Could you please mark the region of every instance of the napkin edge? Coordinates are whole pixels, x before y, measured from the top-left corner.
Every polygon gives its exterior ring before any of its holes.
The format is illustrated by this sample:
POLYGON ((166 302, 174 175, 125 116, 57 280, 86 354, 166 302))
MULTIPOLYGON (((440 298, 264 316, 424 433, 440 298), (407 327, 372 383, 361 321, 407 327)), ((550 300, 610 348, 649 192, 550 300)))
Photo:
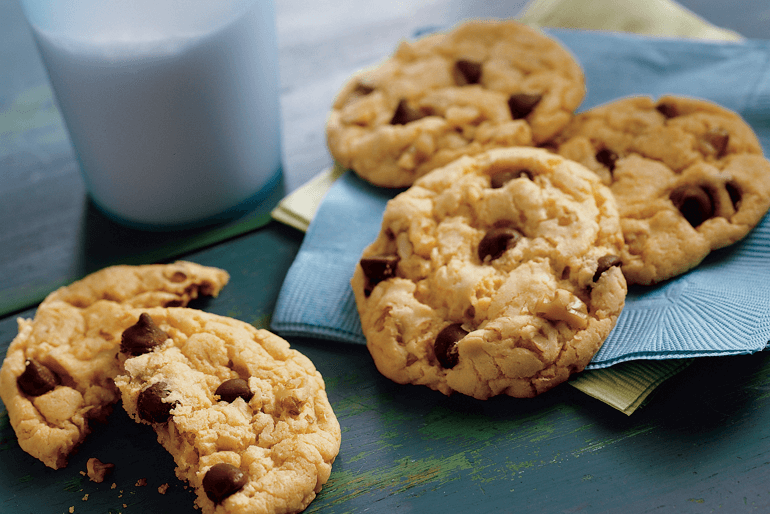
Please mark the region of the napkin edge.
POLYGON ((654 391, 664 382, 682 371, 693 362, 694 358, 651 361, 628 361, 622 364, 622 368, 617 367, 588 370, 571 378, 568 382, 571 386, 629 416, 642 406, 654 391), (614 393, 608 395, 608 391, 614 393))

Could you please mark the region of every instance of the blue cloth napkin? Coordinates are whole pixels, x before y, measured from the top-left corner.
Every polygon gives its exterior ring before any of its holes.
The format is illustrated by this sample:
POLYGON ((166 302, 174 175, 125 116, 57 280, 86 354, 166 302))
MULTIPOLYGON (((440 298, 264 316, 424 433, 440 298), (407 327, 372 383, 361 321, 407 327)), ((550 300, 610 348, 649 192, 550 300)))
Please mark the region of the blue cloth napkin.
MULTIPOLYGON (((665 359, 750 353, 764 349, 770 339, 770 215, 766 217, 742 242, 712 253, 697 269, 655 287, 632 286, 618 323, 587 369, 596 369, 635 359, 665 359)), ((563 42, 582 64, 587 79, 587 95, 581 110, 632 94, 657 97, 668 93, 709 99, 741 114, 754 128, 767 154, 770 149, 770 41, 754 40, 726 43, 671 39, 655 39, 627 34, 553 29, 546 32, 563 42)), ((376 188, 348 172, 331 187, 312 221, 299 252, 286 277, 272 319, 271 328, 278 333, 365 344, 349 280, 364 248, 377 237, 385 204, 400 191, 376 188)))

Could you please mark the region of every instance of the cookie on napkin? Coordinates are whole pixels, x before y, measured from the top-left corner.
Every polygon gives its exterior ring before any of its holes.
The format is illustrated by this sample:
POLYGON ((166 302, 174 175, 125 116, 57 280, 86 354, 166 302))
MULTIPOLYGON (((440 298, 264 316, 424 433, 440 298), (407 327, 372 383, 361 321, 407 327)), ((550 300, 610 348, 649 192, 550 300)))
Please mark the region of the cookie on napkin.
POLYGON ((116 379, 126 411, 135 421, 153 426, 160 443, 175 457, 177 476, 190 484, 197 494, 196 505, 204 514, 229 513, 271 514, 303 511, 327 481, 340 446, 340 427, 326 396, 324 381, 309 359, 289 346, 286 341, 270 332, 237 320, 187 308, 156 308, 129 315, 136 323, 123 331, 120 358, 125 370, 116 379))
POLYGON ((414 42, 403 42, 389 59, 352 77, 339 92, 327 121, 327 142, 331 154, 341 164, 377 186, 404 187, 412 184, 416 178, 463 155, 473 155, 492 148, 516 146, 530 146, 549 140, 566 125, 585 95, 585 82, 582 69, 566 48, 543 33, 514 21, 468 21, 445 33, 430 35, 414 42))
POLYGON ((619 265, 623 241, 616 204, 608 187, 583 166, 541 149, 523 148, 497 149, 472 157, 461 158, 418 179, 413 186, 387 203, 378 237, 364 252, 351 281, 367 346, 380 373, 397 382, 426 385, 447 395, 455 391, 481 399, 500 394, 530 398, 561 383, 587 365, 615 324, 624 304, 627 286, 619 265))
POLYGON ((113 266, 91 274, 81 280, 52 292, 39 306, 34 319, 18 319, 19 333, 11 343, 0 371, 0 394, 21 448, 55 470, 66 465, 68 457, 89 433, 92 420, 103 421, 120 395, 113 381, 119 370, 119 365, 115 358, 124 326, 116 321, 122 313, 134 308, 185 305, 200 295, 216 296, 230 278, 226 271, 189 262, 179 261, 172 264, 135 266, 113 266))
POLYGON ((760 144, 751 127, 736 113, 709 101, 677 96, 664 96, 657 100, 642 96, 623 98, 591 109, 576 116, 555 140, 554 145, 559 153, 594 170, 611 189, 617 200, 625 242, 622 254, 622 269, 629 283, 650 285, 671 278, 695 267, 713 250, 727 246, 743 238, 762 218, 770 206, 770 163, 764 158, 760 144))

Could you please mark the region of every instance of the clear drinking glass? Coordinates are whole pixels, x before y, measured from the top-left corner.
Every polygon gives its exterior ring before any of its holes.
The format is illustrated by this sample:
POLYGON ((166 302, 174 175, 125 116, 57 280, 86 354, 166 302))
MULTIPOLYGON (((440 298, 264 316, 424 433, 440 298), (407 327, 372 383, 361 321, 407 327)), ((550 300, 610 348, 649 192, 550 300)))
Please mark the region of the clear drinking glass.
POLYGON ((281 174, 281 130, 274 0, 21 0, 74 146, 88 191, 97 206, 116 220, 143 228, 188 225, 214 219, 251 207, 278 182, 281 174))

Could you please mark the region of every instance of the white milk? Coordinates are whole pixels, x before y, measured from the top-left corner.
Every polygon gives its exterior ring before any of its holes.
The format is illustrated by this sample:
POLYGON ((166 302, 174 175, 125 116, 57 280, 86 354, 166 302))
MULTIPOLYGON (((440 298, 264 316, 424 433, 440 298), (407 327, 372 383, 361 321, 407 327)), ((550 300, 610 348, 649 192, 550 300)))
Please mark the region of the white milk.
POLYGON ((274 184, 281 171, 280 110, 275 23, 272 1, 256 0, 119 0, 74 1, 86 5, 78 12, 50 12, 58 7, 32 5, 40 0, 25 0, 26 11, 80 162, 88 190, 97 205, 120 220, 141 225, 169 225, 190 223, 209 218, 248 200, 274 184))

